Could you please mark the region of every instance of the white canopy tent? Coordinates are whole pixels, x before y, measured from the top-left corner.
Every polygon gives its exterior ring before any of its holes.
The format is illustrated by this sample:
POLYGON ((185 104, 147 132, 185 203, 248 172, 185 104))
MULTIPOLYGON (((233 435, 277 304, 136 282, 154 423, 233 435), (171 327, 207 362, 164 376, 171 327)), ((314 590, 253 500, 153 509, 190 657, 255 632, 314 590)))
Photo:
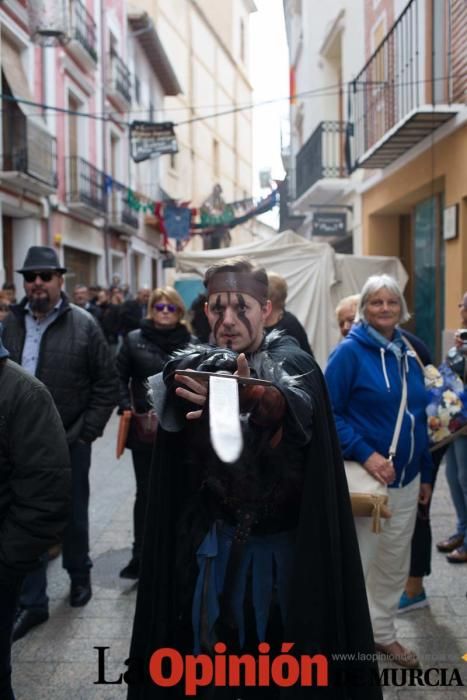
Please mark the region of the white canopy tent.
POLYGON ((358 293, 369 275, 387 273, 396 278, 403 290, 408 278, 406 272, 398 258, 393 257, 359 256, 339 254, 327 243, 313 243, 289 230, 269 239, 234 247, 196 252, 178 253, 177 258, 177 272, 186 277, 191 273, 202 277, 207 267, 220 260, 230 257, 244 256, 256 264, 264 266, 268 271, 274 271, 284 276, 288 285, 287 309, 294 313, 305 327, 311 346, 320 365, 324 367, 330 352, 340 338, 334 310, 339 300, 348 295, 358 293))

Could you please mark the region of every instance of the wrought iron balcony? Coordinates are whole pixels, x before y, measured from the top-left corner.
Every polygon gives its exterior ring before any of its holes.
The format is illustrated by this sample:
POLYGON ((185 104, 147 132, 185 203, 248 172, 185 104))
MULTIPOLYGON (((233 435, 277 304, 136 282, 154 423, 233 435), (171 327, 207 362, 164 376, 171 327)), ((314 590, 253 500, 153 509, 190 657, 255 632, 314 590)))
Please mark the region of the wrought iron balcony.
POLYGON ((467 30, 467 6, 463 0, 452 0, 448 3, 440 2, 427 3, 423 0, 410 0, 405 9, 361 71, 349 85, 350 97, 349 122, 353 122, 353 137, 349 137, 348 147, 350 167, 380 168, 388 165, 455 115, 459 108, 458 103, 466 103, 467 75, 465 71, 465 34, 467 30), (424 27, 431 23, 432 29, 429 34, 424 27))
MULTIPOLYGON (((297 200, 312 189, 317 189, 316 185, 322 180, 321 187, 327 188, 328 184, 334 191, 334 180, 346 178, 348 174, 344 157, 344 147, 346 128, 346 123, 338 121, 323 121, 318 126, 296 156, 296 196, 297 200), (328 183, 324 182, 329 179, 328 183)), ((338 182, 338 190, 342 189, 344 183, 338 182)), ((318 201, 311 201, 307 203, 321 203, 318 201)))
POLYGON ((118 190, 112 192, 109 202, 109 226, 122 233, 129 234, 134 234, 138 231, 140 220, 139 213, 130 207, 128 201, 128 194, 127 190, 123 185, 113 182, 114 187, 118 184, 118 190))
POLYGON ((57 185, 56 140, 48 132, 45 125, 41 123, 33 117, 26 117, 15 102, 5 102, 3 118, 3 137, 0 179, 8 182, 10 186, 35 193, 42 196, 55 192, 57 185))
POLYGON ((123 109, 127 108, 131 103, 131 73, 123 61, 116 53, 112 52, 109 57, 109 75, 108 88, 107 92, 109 96, 113 98, 119 105, 123 109))
POLYGON ((72 0, 70 7, 70 41, 67 47, 71 53, 88 68, 93 68, 96 66, 98 57, 97 52, 97 28, 93 18, 81 0, 72 0))
POLYGON ((66 199, 69 207, 88 217, 93 217, 105 215, 107 211, 106 175, 84 159, 77 156, 72 156, 67 158, 67 174, 68 178, 66 199))

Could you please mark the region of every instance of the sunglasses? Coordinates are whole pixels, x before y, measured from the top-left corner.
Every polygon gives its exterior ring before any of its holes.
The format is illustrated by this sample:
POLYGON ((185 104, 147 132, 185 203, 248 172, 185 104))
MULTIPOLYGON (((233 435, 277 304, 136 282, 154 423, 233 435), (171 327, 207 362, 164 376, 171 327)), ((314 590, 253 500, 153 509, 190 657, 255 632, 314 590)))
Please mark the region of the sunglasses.
POLYGON ((166 309, 171 313, 173 313, 177 311, 177 306, 173 304, 167 303, 157 303, 153 305, 153 309, 157 310, 155 311, 161 312, 165 310, 166 309))
POLYGON ((23 277, 26 282, 31 283, 35 281, 38 276, 43 282, 50 282, 54 274, 54 271, 35 271, 33 272, 23 272, 23 277))

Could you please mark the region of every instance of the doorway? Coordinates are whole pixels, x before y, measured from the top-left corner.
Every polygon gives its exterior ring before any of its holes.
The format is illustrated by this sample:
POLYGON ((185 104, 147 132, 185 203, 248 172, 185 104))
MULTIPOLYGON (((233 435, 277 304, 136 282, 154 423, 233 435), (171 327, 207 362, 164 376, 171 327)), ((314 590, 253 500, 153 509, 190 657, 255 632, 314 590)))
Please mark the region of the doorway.
POLYGON ((434 362, 440 362, 442 358, 442 333, 444 326, 444 286, 445 264, 444 245, 442 231, 442 215, 444 198, 441 193, 416 204, 413 214, 413 264, 412 269, 413 291, 414 333, 423 340, 430 350, 434 362))

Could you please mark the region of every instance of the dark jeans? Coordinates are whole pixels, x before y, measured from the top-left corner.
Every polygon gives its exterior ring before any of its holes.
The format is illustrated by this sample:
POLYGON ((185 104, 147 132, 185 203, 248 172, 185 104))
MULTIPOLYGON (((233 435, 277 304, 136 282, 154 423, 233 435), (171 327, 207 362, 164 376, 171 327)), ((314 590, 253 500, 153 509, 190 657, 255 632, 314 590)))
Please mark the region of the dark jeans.
MULTIPOLYGON (((418 578, 426 576, 431 573, 431 560, 432 538, 430 519, 430 512, 432 498, 427 506, 423 506, 419 504, 414 532, 411 544, 411 549, 410 576, 418 578)), ((446 451, 446 447, 432 452, 433 463, 434 464, 432 485, 434 491, 436 479, 441 461, 446 451)))
POLYGON ((151 446, 132 450, 132 456, 136 482, 136 493, 133 514, 134 532, 133 557, 140 559, 141 555, 147 501, 147 497, 149 485, 149 478, 151 466, 152 444, 151 446))
POLYGON ((20 581, 19 583, 9 586, 0 583, 0 698, 3 700, 15 700, 11 684, 11 639, 20 588, 20 581))
MULTIPOLYGON (((91 445, 77 441, 70 446, 70 453, 72 476, 71 511, 68 523, 63 538, 63 566, 68 572, 71 580, 75 582, 87 581, 92 563, 89 557, 89 521, 88 517, 89 495, 89 472, 91 460, 91 445)), ((48 558, 45 554, 41 561, 41 566, 27 575, 21 588, 20 604, 22 608, 48 609, 47 584, 47 566, 48 558)))

